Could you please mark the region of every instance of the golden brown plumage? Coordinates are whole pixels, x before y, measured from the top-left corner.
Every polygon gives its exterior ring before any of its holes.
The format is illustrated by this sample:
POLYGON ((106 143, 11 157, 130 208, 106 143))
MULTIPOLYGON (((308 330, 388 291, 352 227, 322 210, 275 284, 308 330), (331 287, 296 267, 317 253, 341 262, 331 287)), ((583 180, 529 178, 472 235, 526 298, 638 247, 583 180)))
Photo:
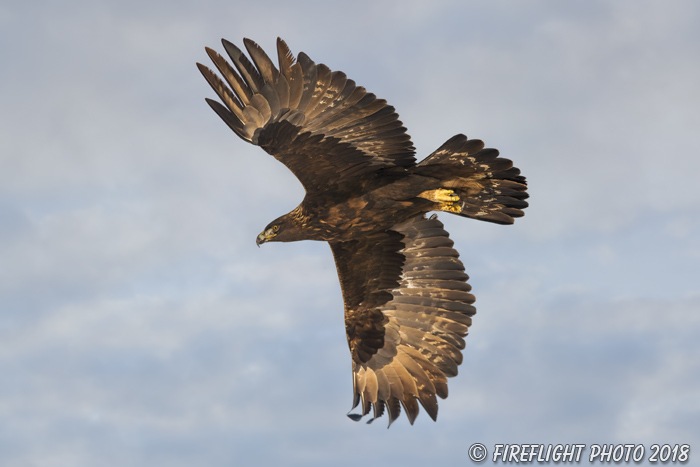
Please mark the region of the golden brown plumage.
POLYGON ((296 61, 283 40, 277 39, 278 69, 258 45, 247 39, 243 40, 252 62, 235 46, 224 39, 223 44, 234 66, 211 49, 205 49, 224 80, 202 64, 198 67, 223 103, 206 101, 239 137, 260 147, 286 165, 303 184, 307 195, 296 209, 270 223, 257 238, 258 245, 270 241, 320 240, 329 242, 334 256, 344 298, 346 331, 352 359, 354 407, 361 403, 362 416, 372 411, 375 419, 387 409, 390 425, 404 409, 411 424, 417 418, 419 402, 434 421, 437 416, 437 397, 447 398, 447 377, 456 376, 466 335, 475 311, 467 275, 450 238, 435 215, 427 219, 425 213, 436 210, 508 225, 527 208, 525 177, 494 149, 484 149, 482 142, 457 135, 417 165, 412 144, 394 109, 340 72, 334 72, 300 52, 296 61))

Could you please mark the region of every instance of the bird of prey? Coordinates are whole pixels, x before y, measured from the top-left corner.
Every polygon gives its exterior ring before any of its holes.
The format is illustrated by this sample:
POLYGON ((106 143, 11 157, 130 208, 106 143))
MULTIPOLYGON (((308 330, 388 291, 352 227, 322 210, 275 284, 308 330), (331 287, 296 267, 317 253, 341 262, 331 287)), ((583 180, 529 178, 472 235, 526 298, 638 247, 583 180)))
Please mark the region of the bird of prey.
POLYGON ((353 409, 359 405, 361 414, 348 414, 356 421, 373 411, 371 421, 387 412, 390 426, 403 409, 412 425, 420 404, 434 421, 438 411, 437 397, 447 398, 447 377, 455 376, 463 359, 461 352, 475 309, 467 274, 452 241, 435 214, 427 217, 426 212, 442 211, 469 218, 501 224, 511 224, 527 206, 526 180, 510 160, 499 157, 499 152, 461 134, 452 137, 421 162, 416 163, 414 147, 394 108, 347 77, 345 73, 314 62, 303 51, 295 58, 284 41, 277 38, 278 65, 253 41, 243 39, 250 59, 235 44, 221 40, 233 66, 213 49, 205 48, 223 80, 203 64, 196 64, 221 101, 205 100, 238 137, 261 148, 288 167, 305 187, 305 197, 295 209, 269 223, 257 237, 256 243, 314 240, 329 242, 334 257, 344 301, 346 335, 352 359, 353 409))

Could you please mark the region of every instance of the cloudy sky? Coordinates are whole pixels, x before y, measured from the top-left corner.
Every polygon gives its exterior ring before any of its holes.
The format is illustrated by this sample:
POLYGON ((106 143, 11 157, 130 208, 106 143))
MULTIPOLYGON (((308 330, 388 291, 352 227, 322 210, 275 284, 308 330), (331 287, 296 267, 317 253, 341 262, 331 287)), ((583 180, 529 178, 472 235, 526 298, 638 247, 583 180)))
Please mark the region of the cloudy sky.
POLYGON ((700 4, 689 1, 453 1, 260 2, 8 1, 0 9, 0 466, 187 466, 276 465, 311 466, 469 464, 467 451, 471 443, 692 443, 700 441, 700 110, 700 4), (351 404, 350 358, 344 334, 341 295, 329 247, 319 242, 254 246, 255 237, 269 221, 297 206, 304 190, 288 170, 260 150, 239 140, 203 102, 214 95, 194 65, 208 60, 203 46, 220 49, 221 36, 238 43, 247 36, 272 51, 277 36, 335 70, 341 70, 396 107, 422 158, 460 131, 499 149, 528 176, 532 203, 525 217, 509 228, 441 214, 470 275, 478 311, 466 346, 464 362, 435 424, 423 412, 412 427, 403 416, 387 431, 384 418, 369 426, 344 417, 351 404))

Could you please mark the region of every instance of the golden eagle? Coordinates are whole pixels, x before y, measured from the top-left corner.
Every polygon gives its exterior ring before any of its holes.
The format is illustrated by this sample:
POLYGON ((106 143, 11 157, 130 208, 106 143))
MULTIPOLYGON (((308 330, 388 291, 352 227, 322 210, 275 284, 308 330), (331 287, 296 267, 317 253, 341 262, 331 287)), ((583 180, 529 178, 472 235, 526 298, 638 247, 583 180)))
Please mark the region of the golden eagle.
POLYGON ((508 159, 500 158, 497 149, 485 149, 482 141, 457 134, 422 161, 416 164, 414 147, 394 108, 347 77, 344 73, 313 62, 303 51, 295 60, 286 43, 277 38, 278 68, 257 44, 246 38, 244 43, 252 62, 233 43, 221 40, 235 68, 209 47, 205 49, 224 81, 203 64, 196 64, 223 103, 207 99, 208 104, 239 137, 260 147, 287 166, 302 183, 307 193, 297 208, 271 222, 257 237, 256 244, 275 241, 321 240, 329 243, 334 256, 344 299, 346 333, 352 359, 353 409, 360 403, 362 415, 348 415, 356 421, 373 410, 373 420, 388 411, 389 425, 400 415, 402 405, 412 425, 421 405, 433 420, 437 420, 437 397, 447 398, 447 377, 455 377, 475 309, 463 265, 437 215, 425 218, 428 211, 443 211, 488 222, 511 224, 527 205, 526 180, 508 159))

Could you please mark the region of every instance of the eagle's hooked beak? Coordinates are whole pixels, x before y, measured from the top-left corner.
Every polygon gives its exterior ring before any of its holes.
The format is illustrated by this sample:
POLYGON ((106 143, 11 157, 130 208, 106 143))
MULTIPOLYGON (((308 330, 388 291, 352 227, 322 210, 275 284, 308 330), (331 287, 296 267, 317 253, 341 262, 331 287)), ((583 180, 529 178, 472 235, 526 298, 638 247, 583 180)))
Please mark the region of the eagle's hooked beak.
POLYGON ((259 248, 261 244, 265 243, 277 234, 272 231, 272 229, 268 229, 268 230, 262 232, 257 236, 256 240, 256 244, 259 248))

